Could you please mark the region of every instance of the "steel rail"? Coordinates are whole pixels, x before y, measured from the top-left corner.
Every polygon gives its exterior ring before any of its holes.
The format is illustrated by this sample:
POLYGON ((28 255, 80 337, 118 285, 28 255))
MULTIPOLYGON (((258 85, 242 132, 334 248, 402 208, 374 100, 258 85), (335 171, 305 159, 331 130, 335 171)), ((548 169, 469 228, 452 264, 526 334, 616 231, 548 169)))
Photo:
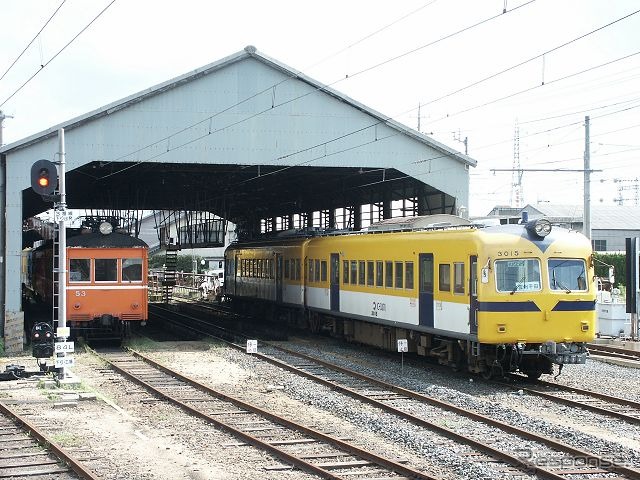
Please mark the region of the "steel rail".
MULTIPOLYGON (((640 479, 640 471, 610 461, 551 438, 539 435, 475 412, 470 411, 441 400, 379 380, 302 353, 294 351, 266 342, 261 342, 270 347, 320 365, 331 370, 351 376, 397 393, 461 415, 559 450, 584 460, 590 465, 602 465, 603 469, 622 474, 635 479, 640 479)), ((557 473, 473 439, 460 434, 452 430, 420 418, 349 388, 325 379, 267 355, 259 353, 251 355, 305 377, 364 402, 375 406, 395 415, 436 432, 453 440, 461 442, 528 473, 534 473, 544 478, 559 480, 565 480, 566 476, 557 473)), ((244 347, 219 337, 215 337, 236 349, 244 351, 244 347)), ((202 334, 212 335, 189 326, 189 328, 202 334)), ((179 312, 170 312, 173 316, 179 312)))
MULTIPOLYGON (((596 413, 617 418, 631 423, 640 424, 640 416, 633 416, 627 413, 609 409, 607 407, 595 405, 556 395, 552 392, 543 391, 536 388, 538 386, 545 388, 592 397, 616 405, 633 408, 640 415, 640 403, 635 401, 609 395, 584 389, 543 381, 537 381, 534 385, 530 386, 519 384, 513 384, 497 381, 491 382, 515 390, 521 390, 534 395, 569 406, 581 408, 596 413)), ((521 378, 518 376, 512 376, 511 378, 521 378)))
POLYGON ((589 351, 603 355, 609 354, 608 356, 624 359, 632 361, 640 361, 640 351, 631 349, 627 349, 604 344, 588 344, 587 347, 589 351))
POLYGON ((26 431, 42 445, 51 450, 53 454, 61 460, 75 473, 81 478, 87 480, 100 480, 102 479, 89 469, 80 461, 67 452, 65 449, 48 437, 40 430, 27 420, 22 417, 7 405, 0 401, 0 412, 8 417, 20 428, 26 431))
MULTIPOLYGON (((208 386, 187 377, 135 351, 131 351, 132 355, 139 358, 146 363, 159 370, 205 393, 221 400, 229 402, 240 408, 258 415, 319 440, 338 447, 349 453, 360 457, 384 467, 398 474, 407 475, 411 478, 426 480, 438 480, 438 478, 410 468, 399 463, 373 454, 342 440, 283 418, 272 413, 215 390, 208 386)), ((118 372, 192 415, 202 419, 242 439, 247 443, 271 453, 275 456, 304 470, 328 479, 344 480, 344 478, 293 455, 273 445, 217 419, 177 399, 146 382, 134 374, 119 366, 102 355, 98 355, 118 372)))

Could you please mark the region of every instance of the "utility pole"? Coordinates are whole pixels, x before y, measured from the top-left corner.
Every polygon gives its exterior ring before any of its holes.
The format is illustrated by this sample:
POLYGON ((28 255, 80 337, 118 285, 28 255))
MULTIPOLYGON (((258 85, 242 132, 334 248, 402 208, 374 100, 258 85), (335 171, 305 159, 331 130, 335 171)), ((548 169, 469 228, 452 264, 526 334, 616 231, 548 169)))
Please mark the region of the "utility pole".
POLYGON ((511 200, 510 205, 513 207, 520 208, 522 207, 523 195, 522 181, 523 173, 520 162, 519 129, 517 122, 516 123, 514 137, 513 171, 512 176, 511 200))
POLYGON ((591 172, 590 167, 590 134, 589 129, 590 125, 589 120, 589 116, 585 116, 585 141, 584 164, 584 192, 583 221, 583 234, 591 240, 591 207, 590 176, 591 172))
POLYGON ((3 143, 3 121, 7 118, 13 118, 13 116, 7 115, 4 114, 3 111, 0 110, 0 147, 2 147, 3 143))

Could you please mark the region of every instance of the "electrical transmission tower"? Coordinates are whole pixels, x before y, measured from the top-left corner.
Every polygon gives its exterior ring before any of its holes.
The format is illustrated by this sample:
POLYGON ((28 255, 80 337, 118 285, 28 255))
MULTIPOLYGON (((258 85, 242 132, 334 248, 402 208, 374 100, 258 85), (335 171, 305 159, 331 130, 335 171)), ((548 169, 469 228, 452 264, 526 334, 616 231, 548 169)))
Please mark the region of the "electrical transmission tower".
POLYGON ((522 181, 523 173, 520 162, 519 141, 519 127, 516 122, 514 137, 513 166, 512 169, 512 179, 511 198, 510 203, 512 207, 520 208, 522 207, 523 193, 522 181))
POLYGON ((623 197, 623 191, 633 191, 634 206, 640 206, 640 182, 638 178, 632 179, 613 179, 614 183, 618 184, 617 188, 618 192, 618 197, 614 200, 618 205, 623 206, 625 201, 630 199, 623 197))

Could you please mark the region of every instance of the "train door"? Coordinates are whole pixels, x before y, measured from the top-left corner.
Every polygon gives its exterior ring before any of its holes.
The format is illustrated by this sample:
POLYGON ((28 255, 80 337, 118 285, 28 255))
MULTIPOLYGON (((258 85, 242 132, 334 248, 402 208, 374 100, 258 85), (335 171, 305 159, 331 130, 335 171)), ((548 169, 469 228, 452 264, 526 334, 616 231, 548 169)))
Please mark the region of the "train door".
POLYGON ((283 298, 283 291, 282 293, 283 285, 283 261, 282 254, 276 254, 275 269, 275 276, 276 298, 276 302, 281 303, 283 298))
POLYGON ((477 256, 474 255, 470 257, 470 284, 469 286, 470 298, 469 319, 470 333, 477 335, 478 329, 477 315, 478 309, 477 284, 477 256))
POLYGON ((434 267, 433 254, 429 253, 421 253, 419 256, 419 324, 423 326, 434 327, 434 267))
POLYGON ((330 307, 331 311, 340 311, 340 292, 339 288, 340 274, 340 262, 338 253, 332 253, 330 257, 330 307))

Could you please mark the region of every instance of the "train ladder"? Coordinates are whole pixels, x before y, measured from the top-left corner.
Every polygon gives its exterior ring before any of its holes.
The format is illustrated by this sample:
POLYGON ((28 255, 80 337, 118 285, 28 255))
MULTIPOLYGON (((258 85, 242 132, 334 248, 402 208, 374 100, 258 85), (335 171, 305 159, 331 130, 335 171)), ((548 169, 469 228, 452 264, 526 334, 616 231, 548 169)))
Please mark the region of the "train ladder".
POLYGON ((59 226, 58 222, 54 222, 53 242, 52 255, 52 286, 53 290, 52 295, 52 323, 54 330, 54 332, 57 331, 59 316, 59 285, 60 285, 58 272, 60 271, 59 260, 60 262, 59 241, 59 226))
POLYGON ((164 292, 164 303, 170 303, 172 299, 173 288, 176 284, 176 274, 178 250, 180 250, 180 246, 173 244, 166 245, 165 262, 165 269, 162 284, 164 292))

